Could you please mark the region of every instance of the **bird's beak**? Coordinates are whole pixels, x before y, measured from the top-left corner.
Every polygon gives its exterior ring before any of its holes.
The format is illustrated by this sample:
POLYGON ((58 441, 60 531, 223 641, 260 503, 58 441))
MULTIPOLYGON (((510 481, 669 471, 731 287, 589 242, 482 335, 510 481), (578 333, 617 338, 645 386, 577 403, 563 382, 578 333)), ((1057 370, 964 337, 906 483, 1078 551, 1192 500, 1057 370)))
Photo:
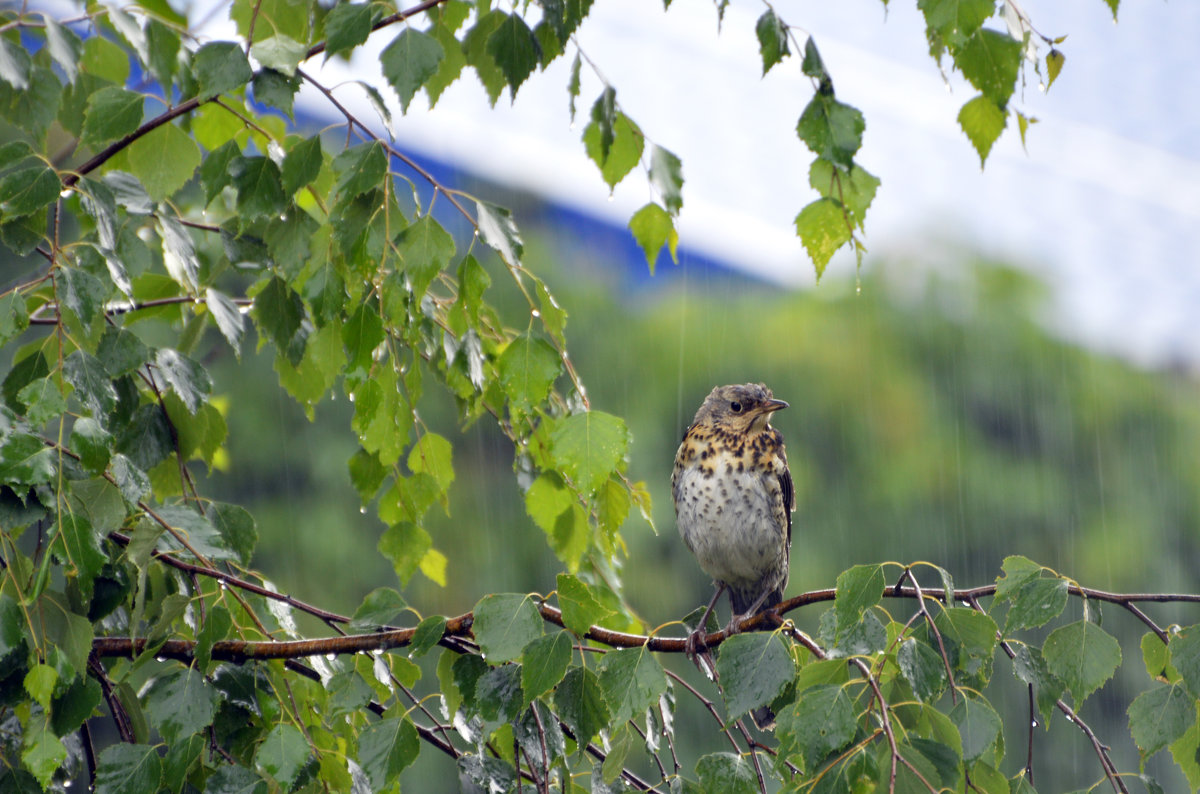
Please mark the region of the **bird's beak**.
POLYGON ((790 406, 786 401, 777 399, 770 399, 763 403, 760 409, 763 413, 771 413, 790 406))

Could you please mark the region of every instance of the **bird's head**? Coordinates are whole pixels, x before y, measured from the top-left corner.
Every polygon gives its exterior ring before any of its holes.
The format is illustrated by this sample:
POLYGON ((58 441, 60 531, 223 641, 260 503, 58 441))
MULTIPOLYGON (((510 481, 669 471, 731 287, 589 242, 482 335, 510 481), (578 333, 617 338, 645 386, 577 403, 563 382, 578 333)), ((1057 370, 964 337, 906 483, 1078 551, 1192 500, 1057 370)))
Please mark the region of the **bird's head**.
POLYGON ((774 398, 770 389, 761 384, 740 384, 716 387, 709 393, 694 419, 694 424, 705 424, 735 433, 757 433, 767 428, 772 412, 788 407, 788 403, 774 398))

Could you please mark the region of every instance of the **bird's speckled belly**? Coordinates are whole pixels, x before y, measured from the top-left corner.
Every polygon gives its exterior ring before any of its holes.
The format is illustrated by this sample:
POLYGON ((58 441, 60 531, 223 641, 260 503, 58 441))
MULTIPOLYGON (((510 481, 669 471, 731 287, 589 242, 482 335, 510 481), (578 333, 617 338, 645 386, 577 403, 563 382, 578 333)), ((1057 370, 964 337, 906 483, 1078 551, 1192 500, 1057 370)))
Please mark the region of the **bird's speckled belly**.
POLYGON ((772 520, 772 503, 762 473, 740 472, 718 463, 714 474, 706 477, 698 467, 689 467, 681 474, 676 485, 679 530, 686 544, 695 555, 704 571, 717 580, 739 589, 778 577, 786 560, 784 530, 772 520))

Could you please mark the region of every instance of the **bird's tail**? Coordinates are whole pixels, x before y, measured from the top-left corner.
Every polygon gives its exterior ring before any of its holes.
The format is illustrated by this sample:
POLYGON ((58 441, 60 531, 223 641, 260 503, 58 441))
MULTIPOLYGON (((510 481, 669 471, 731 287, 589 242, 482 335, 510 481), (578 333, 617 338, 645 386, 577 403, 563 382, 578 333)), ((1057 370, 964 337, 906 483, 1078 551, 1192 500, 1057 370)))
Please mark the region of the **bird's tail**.
MULTIPOLYGON (((752 592, 731 590, 730 599, 734 617, 744 618, 754 605, 760 594, 752 592)), ((783 601, 783 588, 781 587, 769 593, 755 612, 772 608, 783 601)))

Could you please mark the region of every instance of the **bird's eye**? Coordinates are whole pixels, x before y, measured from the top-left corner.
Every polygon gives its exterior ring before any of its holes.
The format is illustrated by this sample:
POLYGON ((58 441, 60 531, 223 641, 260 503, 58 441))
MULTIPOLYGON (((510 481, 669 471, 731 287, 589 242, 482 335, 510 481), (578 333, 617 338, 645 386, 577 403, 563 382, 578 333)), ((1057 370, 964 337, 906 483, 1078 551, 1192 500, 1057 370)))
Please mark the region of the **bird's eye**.
POLYGON ((735 413, 740 413, 742 410, 742 405, 739 401, 734 401, 730 403, 730 409, 735 413))

